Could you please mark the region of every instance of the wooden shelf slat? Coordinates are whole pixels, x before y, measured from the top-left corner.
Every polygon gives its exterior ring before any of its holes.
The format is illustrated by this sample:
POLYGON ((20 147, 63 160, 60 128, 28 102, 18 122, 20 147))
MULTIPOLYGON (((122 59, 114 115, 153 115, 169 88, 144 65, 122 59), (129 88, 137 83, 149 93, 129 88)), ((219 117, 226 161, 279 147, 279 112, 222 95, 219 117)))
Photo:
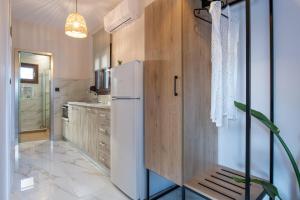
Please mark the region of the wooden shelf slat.
MULTIPOLYGON (((185 183, 184 186, 189 189, 201 195, 213 200, 245 200, 245 184, 242 183, 238 183, 233 180, 233 177, 246 177, 243 173, 229 168, 217 165, 213 169, 209 171, 201 177, 196 177, 185 183)), ((263 188, 257 184, 251 184, 251 200, 255 200, 261 197, 264 192, 263 188)), ((253 176, 252 178, 258 178, 253 176)))

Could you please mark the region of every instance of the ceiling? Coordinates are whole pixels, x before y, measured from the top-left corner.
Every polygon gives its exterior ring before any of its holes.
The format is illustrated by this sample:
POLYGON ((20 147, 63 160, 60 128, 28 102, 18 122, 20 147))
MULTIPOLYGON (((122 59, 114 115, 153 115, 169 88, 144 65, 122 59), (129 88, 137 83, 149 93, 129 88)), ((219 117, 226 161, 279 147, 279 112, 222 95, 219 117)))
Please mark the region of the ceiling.
MULTIPOLYGON (((69 13, 75 11, 75 4, 76 0, 12 0, 12 15, 13 19, 29 22, 44 24, 45 25, 55 27, 60 29, 64 29, 65 21, 69 13)), ((118 4, 122 0, 78 0, 78 12, 83 15, 85 19, 90 33, 94 31, 103 26, 103 17, 118 4)))

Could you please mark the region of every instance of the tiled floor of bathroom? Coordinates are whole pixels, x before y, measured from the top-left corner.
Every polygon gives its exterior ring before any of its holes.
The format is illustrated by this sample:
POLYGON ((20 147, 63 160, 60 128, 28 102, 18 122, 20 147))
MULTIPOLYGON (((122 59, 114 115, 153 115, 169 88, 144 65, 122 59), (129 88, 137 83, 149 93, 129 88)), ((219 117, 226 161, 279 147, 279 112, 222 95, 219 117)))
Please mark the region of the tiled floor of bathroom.
MULTIPOLYGON (((16 156, 13 188, 11 195, 11 200, 127 200, 128 198, 119 191, 110 181, 109 176, 106 175, 104 170, 97 167, 91 162, 79 151, 67 142, 61 141, 57 142, 43 141, 37 141, 35 142, 29 142, 20 144, 16 156)), ((180 199, 180 190, 178 190, 162 198, 162 200, 173 200, 180 199)), ((191 194, 187 194, 187 199, 199 199, 191 194)))

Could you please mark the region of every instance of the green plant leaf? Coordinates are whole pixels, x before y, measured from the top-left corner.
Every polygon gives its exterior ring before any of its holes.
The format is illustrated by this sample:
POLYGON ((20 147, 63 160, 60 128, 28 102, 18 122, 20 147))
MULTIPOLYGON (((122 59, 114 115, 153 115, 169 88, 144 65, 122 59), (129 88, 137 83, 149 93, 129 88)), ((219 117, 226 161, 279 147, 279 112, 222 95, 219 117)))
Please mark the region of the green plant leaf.
MULTIPOLYGON (((251 109, 251 115, 256 118, 269 128, 273 133, 278 134, 280 133, 280 129, 265 116, 265 115, 258 111, 251 109)), ((237 102, 235 101, 234 103, 237 108, 245 112, 246 112, 246 105, 239 102, 237 102)))
POLYGON ((291 162, 296 175, 297 180, 299 189, 300 191, 300 172, 297 164, 290 150, 282 138, 279 134, 275 134, 278 139, 284 148, 286 152, 287 153, 289 158, 291 162))
MULTIPOLYGON (((263 114, 261 112, 251 109, 251 115, 256 118, 262 123, 268 127, 275 135, 277 137, 281 144, 284 148, 287 154, 292 165, 297 179, 299 189, 300 191, 300 172, 297 164, 290 150, 280 135, 280 129, 270 120, 263 114)), ((234 103, 237 108, 245 112, 246 112, 246 105, 242 103, 238 102, 235 101, 234 103)))
MULTIPOLYGON (((277 197, 280 199, 282 199, 279 194, 278 190, 275 186, 268 182, 262 180, 256 179, 251 179, 251 183, 254 183, 262 186, 265 192, 273 199, 275 199, 277 197)), ((235 181, 239 183, 246 183, 246 180, 243 178, 233 177, 234 181, 235 181)))

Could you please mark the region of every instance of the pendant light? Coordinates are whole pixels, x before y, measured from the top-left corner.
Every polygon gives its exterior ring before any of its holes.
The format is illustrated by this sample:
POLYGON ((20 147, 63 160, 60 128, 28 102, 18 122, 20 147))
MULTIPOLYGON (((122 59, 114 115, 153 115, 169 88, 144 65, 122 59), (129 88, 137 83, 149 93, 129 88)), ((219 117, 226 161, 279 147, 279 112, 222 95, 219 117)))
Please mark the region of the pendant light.
POLYGON ((84 17, 77 12, 77 0, 76 1, 76 12, 74 13, 70 13, 66 20, 65 29, 65 34, 71 37, 76 38, 86 38, 88 33, 86 23, 84 17))

